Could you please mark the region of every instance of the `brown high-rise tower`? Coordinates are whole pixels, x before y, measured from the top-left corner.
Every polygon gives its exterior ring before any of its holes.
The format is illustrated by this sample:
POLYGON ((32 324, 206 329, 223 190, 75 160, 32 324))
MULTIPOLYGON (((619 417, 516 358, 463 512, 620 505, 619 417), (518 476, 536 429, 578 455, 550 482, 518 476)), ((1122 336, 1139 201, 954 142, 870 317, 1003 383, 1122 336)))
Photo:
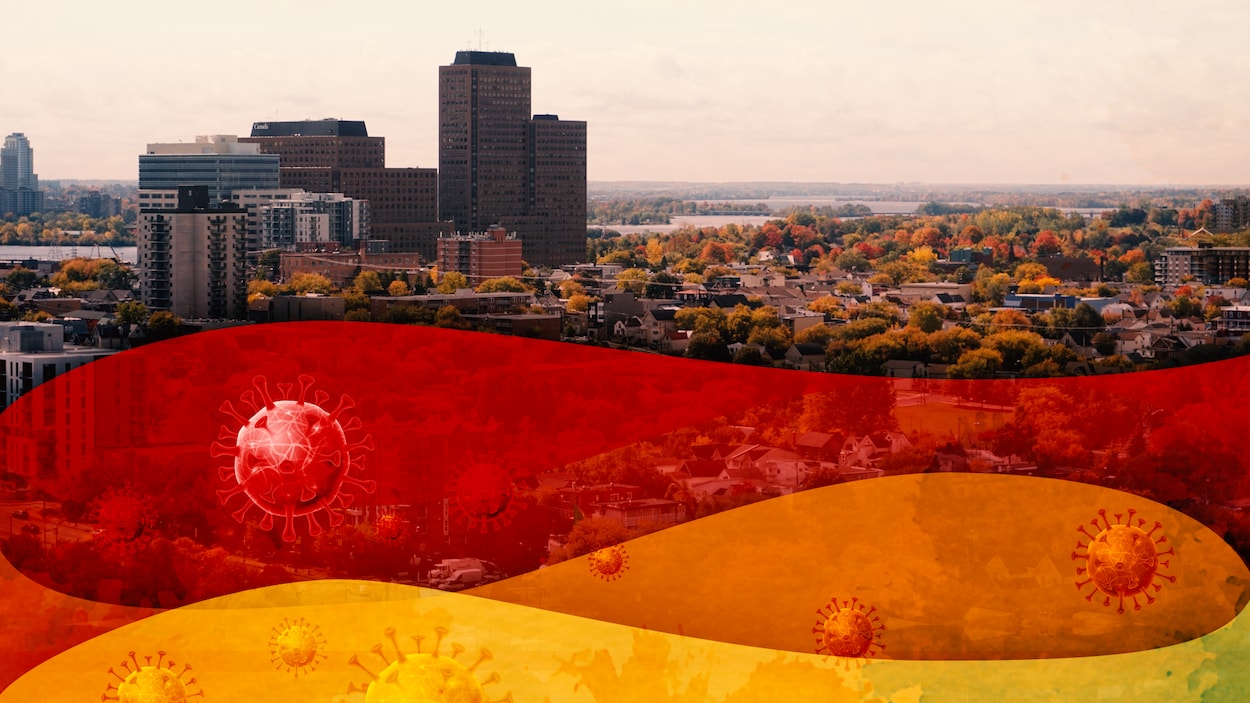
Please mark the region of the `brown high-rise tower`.
POLYGON ((554 115, 531 116, 531 68, 517 66, 513 53, 461 51, 451 65, 439 67, 439 208, 441 219, 453 221, 461 233, 480 232, 497 223, 520 234, 526 259, 530 264, 556 266, 585 259, 586 179, 586 122, 561 121, 554 115))
POLYGON ((239 141, 259 144, 261 152, 280 155, 280 183, 282 188, 300 188, 313 192, 340 192, 350 197, 369 201, 371 240, 387 240, 390 252, 419 252, 427 261, 435 258, 437 238, 453 229, 438 218, 437 172, 430 168, 385 168, 385 140, 381 137, 369 137, 363 121, 325 119, 284 122, 255 122, 250 136, 239 141))

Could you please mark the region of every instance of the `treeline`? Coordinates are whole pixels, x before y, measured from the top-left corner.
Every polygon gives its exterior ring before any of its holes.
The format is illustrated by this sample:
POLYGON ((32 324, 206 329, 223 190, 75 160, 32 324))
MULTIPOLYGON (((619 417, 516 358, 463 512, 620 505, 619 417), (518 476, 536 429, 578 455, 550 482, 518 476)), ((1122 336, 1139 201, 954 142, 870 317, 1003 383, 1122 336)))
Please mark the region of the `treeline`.
POLYGON ((771 215, 771 208, 765 203, 698 202, 669 197, 652 198, 597 200, 588 202, 588 223, 600 225, 628 225, 669 224, 672 215, 745 214, 771 215))
POLYGON ((36 246, 45 245, 89 245, 134 246, 135 238, 127 229, 127 217, 121 215, 104 218, 94 218, 81 213, 62 212, 42 214, 35 213, 28 217, 14 218, 0 222, 0 245, 36 246))

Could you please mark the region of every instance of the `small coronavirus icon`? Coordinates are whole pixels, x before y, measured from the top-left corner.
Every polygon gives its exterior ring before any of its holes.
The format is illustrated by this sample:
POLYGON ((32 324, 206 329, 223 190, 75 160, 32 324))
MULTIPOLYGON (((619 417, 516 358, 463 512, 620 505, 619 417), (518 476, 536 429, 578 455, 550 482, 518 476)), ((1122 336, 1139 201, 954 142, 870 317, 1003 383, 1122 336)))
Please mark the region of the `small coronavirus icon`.
POLYGON ((587 557, 589 568, 591 574, 606 581, 611 581, 621 577, 629 566, 629 555, 623 545, 614 545, 591 552, 587 557))
POLYGON ((109 489, 96 501, 92 514, 94 521, 98 527, 93 534, 96 539, 108 546, 123 549, 132 548, 149 535, 156 520, 154 511, 149 500, 132 491, 109 489))
POLYGON ((500 676, 495 672, 479 682, 474 672, 479 666, 494 657, 488 650, 482 648, 476 661, 466 666, 455 659, 465 650, 463 646, 453 643, 450 657, 440 653, 442 641, 448 633, 447 628, 437 627, 435 645, 430 653, 420 652, 424 636, 413 636, 416 646, 416 654, 405 654, 398 644, 394 627, 386 629, 384 634, 391 642, 395 652, 394 660, 387 657, 382 644, 375 645, 370 651, 382 660, 383 668, 375 674, 354 654, 347 663, 361 669, 372 680, 366 685, 349 684, 348 693, 365 692, 365 703, 500 703, 513 701, 510 692, 499 699, 488 700, 484 687, 499 682, 500 676))
POLYGON ((885 648, 881 641, 881 635, 885 629, 875 607, 865 610, 864 605, 856 598, 840 601, 834 596, 827 605, 817 610, 818 617, 812 631, 817 636, 815 653, 851 659, 866 658, 885 648))
POLYGON ((1170 568, 1170 561, 1161 557, 1176 555, 1171 547, 1161 551, 1162 546, 1168 542, 1165 534, 1155 534, 1164 527, 1161 522, 1155 521, 1148 532, 1143 529, 1148 521, 1136 517, 1136 510, 1128 509, 1126 521, 1123 513, 1114 514, 1115 524, 1108 521, 1106 509, 1099 509, 1098 517, 1090 520, 1089 525, 1099 531, 1094 535, 1082 524, 1077 529, 1089 542, 1078 539, 1077 548, 1070 557, 1077 562, 1077 589, 1083 591, 1086 586, 1092 586, 1085 599, 1091 602, 1098 592, 1104 595, 1103 606, 1110 607, 1113 598, 1118 601, 1117 613, 1124 614, 1124 600, 1131 597, 1136 611, 1143 607, 1137 597, 1144 596, 1147 605, 1155 602, 1154 594, 1162 590, 1161 579, 1175 584, 1176 577, 1161 573, 1161 569, 1170 568))
MULTIPOLYGON (((224 506, 234 496, 242 494, 248 501, 232 514, 240 523, 253 505, 265 512, 260 527, 271 530, 274 516, 286 518, 281 538, 289 543, 297 538, 293 524, 295 516, 306 516, 311 536, 323 533, 315 513, 324 511, 331 526, 342 524, 341 509, 350 506, 355 497, 345 489, 354 488, 372 494, 376 483, 353 477, 363 467, 363 452, 374 448, 370 435, 350 444, 346 434, 361 427, 358 417, 341 422, 342 414, 356 404, 345 394, 333 411, 328 412, 321 407, 330 398, 324 391, 316 391, 314 403, 306 399, 314 378, 302 374, 298 396, 274 401, 269 392, 265 378, 259 375, 252 380, 260 399, 251 389, 240 397, 252 415, 246 416, 226 400, 220 409, 234 418, 239 429, 223 426, 219 440, 234 439, 233 446, 214 441, 211 451, 213 457, 232 457, 232 463, 219 469, 223 481, 235 480, 235 487, 217 492, 224 506)), ((290 396, 291 384, 277 384, 281 395, 290 396)))
POLYGON ((198 683, 194 677, 184 681, 183 677, 191 671, 191 666, 184 664, 181 671, 175 672, 176 664, 172 659, 165 659, 166 652, 158 651, 155 664, 152 656, 145 656, 145 664, 139 665, 135 651, 130 651, 128 660, 122 660, 120 672, 113 666, 107 672, 117 678, 117 683, 110 682, 100 700, 105 701, 112 700, 121 703, 184 703, 194 697, 203 697, 203 690, 192 691, 191 687, 198 683))
POLYGON ((318 626, 309 624, 302 617, 292 621, 284 620, 278 625, 272 628, 273 635, 269 642, 272 664, 280 671, 293 672, 297 678, 302 673, 306 674, 315 670, 320 661, 327 657, 323 652, 326 641, 318 626))
POLYGON ((510 472, 498 462, 492 459, 474 459, 470 458, 454 478, 449 502, 457 518, 469 527, 485 535, 489 530, 497 531, 511 523, 512 515, 519 509, 525 507, 523 502, 516 499, 516 488, 510 472))

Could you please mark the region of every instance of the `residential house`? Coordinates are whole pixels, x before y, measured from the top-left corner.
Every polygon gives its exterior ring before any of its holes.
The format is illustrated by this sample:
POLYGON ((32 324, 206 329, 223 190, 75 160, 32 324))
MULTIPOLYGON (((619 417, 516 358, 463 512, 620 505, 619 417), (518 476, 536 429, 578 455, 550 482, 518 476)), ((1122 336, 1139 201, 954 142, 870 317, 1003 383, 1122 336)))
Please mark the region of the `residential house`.
POLYGON ((792 345, 787 351, 785 357, 786 362, 794 368, 807 371, 825 371, 826 357, 824 348, 820 344, 802 343, 792 345))
POLYGON ((874 468, 881 459, 898 451, 912 446, 910 441, 902 432, 886 431, 879 431, 858 437, 847 437, 839 454, 839 467, 861 467, 874 468))
POLYGON ((675 316, 677 309, 656 309, 646 311, 641 317, 641 323, 642 341, 649 345, 658 347, 661 340, 669 334, 677 331, 675 316))
POLYGON ((638 530, 657 526, 664 527, 677 524, 686 520, 685 505, 679 502, 665 499, 642 499, 640 500, 625 500, 600 504, 596 507, 604 518, 617 522, 629 530, 638 530))

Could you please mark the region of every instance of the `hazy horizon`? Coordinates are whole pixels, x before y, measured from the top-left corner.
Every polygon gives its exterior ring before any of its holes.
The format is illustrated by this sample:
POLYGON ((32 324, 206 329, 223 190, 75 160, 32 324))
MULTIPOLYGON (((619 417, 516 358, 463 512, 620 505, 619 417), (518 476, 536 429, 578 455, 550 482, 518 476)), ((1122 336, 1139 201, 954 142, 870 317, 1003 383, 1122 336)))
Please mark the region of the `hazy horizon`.
POLYGON ((437 72, 461 49, 509 51, 533 72, 533 111, 589 122, 589 179, 598 182, 833 182, 847 184, 1237 186, 1246 183, 1249 86, 1237 80, 1250 60, 1235 48, 1250 5, 1210 0, 1181 4, 1115 1, 1089 6, 1069 0, 1020 7, 961 0, 944 3, 758 3, 735 0, 674 4, 639 0, 622 11, 564 0, 525 5, 487 0, 432 7, 364 0, 330 14, 292 0, 257 5, 229 0, 204 8, 124 0, 69 9, 24 3, 6 10, 7 50, 0 60, 8 80, 0 133, 24 132, 32 141, 36 171, 43 180, 136 180, 138 156, 149 142, 190 141, 203 134, 247 134, 253 121, 335 117, 366 120, 370 134, 386 137, 388 166, 437 167, 437 72))

